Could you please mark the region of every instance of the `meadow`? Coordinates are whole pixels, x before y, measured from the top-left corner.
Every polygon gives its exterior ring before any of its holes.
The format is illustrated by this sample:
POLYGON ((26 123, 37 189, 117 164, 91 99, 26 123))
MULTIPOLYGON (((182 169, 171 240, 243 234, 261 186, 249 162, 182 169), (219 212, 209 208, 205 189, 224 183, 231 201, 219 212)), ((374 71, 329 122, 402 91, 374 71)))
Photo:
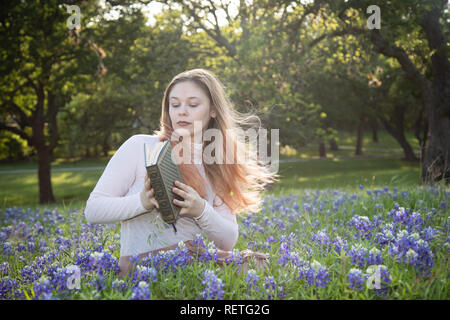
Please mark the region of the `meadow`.
POLYGON ((418 186, 420 168, 418 163, 404 163, 393 151, 389 157, 350 157, 346 154, 334 155, 328 159, 280 163, 281 181, 265 192, 261 211, 238 217, 240 235, 231 259, 222 268, 216 265, 217 252, 213 243, 200 236, 194 240, 207 251, 199 257, 190 257, 182 245, 171 251, 150 256, 139 261, 137 269, 124 280, 118 278, 118 264, 120 240, 120 224, 93 225, 86 222, 83 213, 84 203, 103 170, 53 173, 55 195, 61 201, 55 205, 38 205, 33 201, 36 196, 35 173, 1 174, 0 193, 4 201, 0 214, 0 299, 284 299, 448 299, 450 224, 448 205, 450 190, 446 185, 418 186), (255 261, 250 259, 247 270, 242 272, 240 254, 245 249, 267 253, 270 259, 263 268, 257 268, 255 261))

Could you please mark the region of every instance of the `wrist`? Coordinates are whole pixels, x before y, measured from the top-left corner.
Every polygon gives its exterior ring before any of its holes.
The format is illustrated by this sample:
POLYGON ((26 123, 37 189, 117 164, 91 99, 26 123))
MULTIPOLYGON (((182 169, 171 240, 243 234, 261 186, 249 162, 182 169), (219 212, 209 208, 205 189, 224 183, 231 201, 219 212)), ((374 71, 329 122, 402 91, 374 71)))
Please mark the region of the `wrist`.
POLYGON ((206 209, 206 200, 202 198, 202 202, 201 209, 198 214, 194 218, 197 220, 201 219, 203 216, 206 209))

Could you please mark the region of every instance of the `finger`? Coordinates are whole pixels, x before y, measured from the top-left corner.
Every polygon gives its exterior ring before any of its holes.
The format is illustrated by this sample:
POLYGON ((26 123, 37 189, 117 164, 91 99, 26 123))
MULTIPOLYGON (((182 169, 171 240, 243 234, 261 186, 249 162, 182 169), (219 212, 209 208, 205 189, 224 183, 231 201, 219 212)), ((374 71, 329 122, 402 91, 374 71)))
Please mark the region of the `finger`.
POLYGON ((185 191, 189 191, 191 187, 179 181, 175 181, 175 185, 179 188, 185 191))
POLYGON ((182 207, 186 207, 187 205, 184 201, 176 200, 178 199, 173 199, 173 203, 178 206, 182 207))
POLYGON ((155 206, 158 210, 159 208, 159 204, 157 200, 156 199, 152 199, 151 201, 155 206))
POLYGON ((172 191, 176 194, 179 195, 183 198, 186 199, 188 195, 186 192, 178 188, 174 187, 173 189, 172 187, 172 191))

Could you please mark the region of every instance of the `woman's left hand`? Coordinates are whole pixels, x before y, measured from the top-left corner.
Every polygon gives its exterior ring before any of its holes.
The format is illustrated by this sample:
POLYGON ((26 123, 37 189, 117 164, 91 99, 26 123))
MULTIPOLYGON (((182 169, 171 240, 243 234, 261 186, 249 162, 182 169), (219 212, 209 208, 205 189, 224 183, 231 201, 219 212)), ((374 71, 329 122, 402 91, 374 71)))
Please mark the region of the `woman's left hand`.
POLYGON ((185 200, 181 201, 174 198, 173 203, 181 208, 180 215, 184 215, 185 214, 195 218, 200 216, 203 211, 206 204, 204 199, 200 197, 196 190, 189 186, 185 184, 178 181, 175 181, 174 185, 176 186, 172 188, 173 192, 185 200))

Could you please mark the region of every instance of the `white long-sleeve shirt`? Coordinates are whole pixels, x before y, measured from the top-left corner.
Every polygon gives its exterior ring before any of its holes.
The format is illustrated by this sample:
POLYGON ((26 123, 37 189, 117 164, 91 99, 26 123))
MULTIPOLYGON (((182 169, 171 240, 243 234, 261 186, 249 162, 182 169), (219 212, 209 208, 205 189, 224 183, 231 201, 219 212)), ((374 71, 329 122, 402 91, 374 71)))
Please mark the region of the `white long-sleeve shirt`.
MULTIPOLYGON (((193 240, 196 234, 202 234, 215 243, 217 248, 228 251, 232 250, 238 238, 238 228, 236 217, 222 200, 218 202, 222 205, 214 206, 213 201, 216 196, 207 178, 208 200, 205 199, 205 207, 198 219, 185 216, 179 218, 176 223, 177 233, 175 233, 172 226, 163 222, 156 208, 151 211, 146 210, 143 206, 140 199, 140 193, 144 187, 146 171, 144 160, 144 142, 151 148, 159 141, 157 136, 139 134, 131 137, 123 143, 109 161, 103 173, 87 201, 84 213, 88 223, 110 223, 121 221, 121 243, 120 256, 127 256, 143 253, 176 244, 180 241, 193 240)), ((201 163, 201 144, 194 144, 194 159, 201 174, 205 177, 204 167, 201 163)))

